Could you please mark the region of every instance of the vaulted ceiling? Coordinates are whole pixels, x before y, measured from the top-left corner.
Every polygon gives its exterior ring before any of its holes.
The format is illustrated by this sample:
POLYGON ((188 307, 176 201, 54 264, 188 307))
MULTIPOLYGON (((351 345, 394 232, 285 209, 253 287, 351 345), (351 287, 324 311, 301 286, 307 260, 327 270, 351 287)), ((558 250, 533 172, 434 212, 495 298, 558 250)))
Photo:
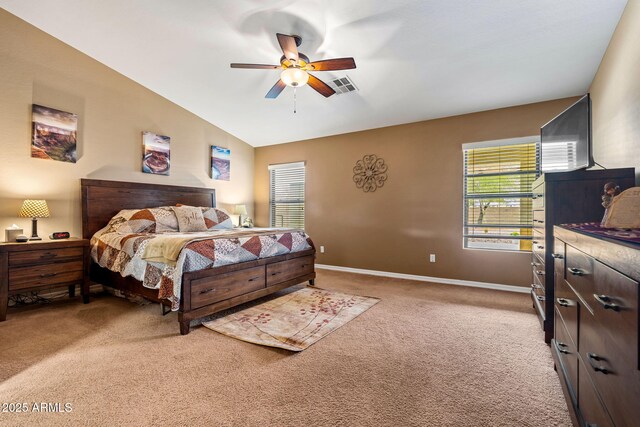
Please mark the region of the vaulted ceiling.
POLYGON ((3 8, 252 145, 259 146, 306 139, 571 96, 587 92, 627 0, 221 0, 101 0, 0 0, 3 8), (313 60, 352 56, 357 62, 357 69, 335 72, 318 72, 314 75, 326 81, 346 76, 352 79, 359 91, 324 98, 309 87, 297 88, 297 114, 293 112, 293 88, 288 88, 275 100, 263 97, 279 77, 279 70, 242 70, 229 68, 231 62, 278 64, 282 54, 275 36, 277 32, 302 36, 300 50, 313 60))

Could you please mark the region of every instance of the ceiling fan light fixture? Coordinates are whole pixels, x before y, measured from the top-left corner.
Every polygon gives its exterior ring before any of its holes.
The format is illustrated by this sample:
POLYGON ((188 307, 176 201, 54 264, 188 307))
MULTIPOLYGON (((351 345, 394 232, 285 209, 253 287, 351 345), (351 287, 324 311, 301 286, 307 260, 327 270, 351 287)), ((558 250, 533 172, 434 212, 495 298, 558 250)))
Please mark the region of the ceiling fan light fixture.
POLYGON ((309 81, 309 76, 307 72, 297 67, 289 67, 282 71, 281 76, 281 80, 288 86, 293 87, 297 87, 304 86, 309 81))

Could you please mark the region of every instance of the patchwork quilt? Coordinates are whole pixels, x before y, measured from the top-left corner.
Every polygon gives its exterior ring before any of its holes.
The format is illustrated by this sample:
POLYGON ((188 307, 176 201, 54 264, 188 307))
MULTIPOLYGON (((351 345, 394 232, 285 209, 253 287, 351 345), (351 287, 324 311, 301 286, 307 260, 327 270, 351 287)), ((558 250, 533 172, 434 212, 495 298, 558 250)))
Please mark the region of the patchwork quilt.
POLYGON ((216 229, 207 231, 204 237, 202 232, 189 234, 177 232, 149 233, 122 233, 111 227, 106 227, 91 238, 91 256, 96 263, 112 271, 120 273, 123 277, 130 276, 142 282, 146 288, 158 289, 160 298, 169 300, 174 311, 178 310, 180 301, 182 276, 185 273, 237 263, 306 250, 312 247, 311 241, 303 230, 272 228, 232 229, 216 229), (154 239, 172 237, 180 242, 181 249, 175 263, 166 264, 145 259, 145 249, 154 239))

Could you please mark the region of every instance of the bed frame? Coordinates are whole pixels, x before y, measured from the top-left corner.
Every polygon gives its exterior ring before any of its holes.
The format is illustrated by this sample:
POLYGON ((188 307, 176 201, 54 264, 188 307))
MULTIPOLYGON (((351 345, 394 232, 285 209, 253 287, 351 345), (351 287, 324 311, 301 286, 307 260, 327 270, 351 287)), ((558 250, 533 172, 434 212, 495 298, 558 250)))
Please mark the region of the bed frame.
MULTIPOLYGON (((181 297, 178 317, 181 335, 189 334, 191 321, 307 281, 313 286, 316 275, 314 266, 315 250, 314 246, 304 251, 218 267, 183 274, 181 297)), ((172 206, 180 203, 186 205, 216 207, 215 189, 86 179, 81 179, 83 237, 89 239, 99 230, 104 227, 115 214, 123 209, 141 209, 162 206, 172 206)), ((141 282, 131 277, 125 277, 101 267, 92 261, 90 269, 90 280, 121 291, 126 294, 139 296, 166 305, 167 301, 158 300, 158 290, 145 288, 141 282)))

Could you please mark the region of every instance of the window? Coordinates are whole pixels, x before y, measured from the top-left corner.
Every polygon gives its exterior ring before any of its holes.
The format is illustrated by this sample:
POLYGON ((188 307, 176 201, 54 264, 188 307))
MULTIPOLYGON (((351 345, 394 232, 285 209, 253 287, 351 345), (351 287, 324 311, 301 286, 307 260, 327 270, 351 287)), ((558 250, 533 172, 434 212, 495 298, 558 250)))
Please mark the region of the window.
POLYGON ((274 165, 269 165, 270 183, 270 225, 273 227, 287 227, 304 229, 305 185, 305 166, 304 162, 293 163, 274 165))
POLYGON ((463 145, 464 159, 464 248, 525 251, 531 250, 532 223, 532 183, 540 174, 540 154, 538 137, 529 137, 508 140, 484 142, 463 145))
POLYGON ((578 169, 578 162, 577 141, 561 141, 559 142, 545 142, 543 149, 541 146, 541 165, 544 172, 561 171, 569 171, 578 169))

